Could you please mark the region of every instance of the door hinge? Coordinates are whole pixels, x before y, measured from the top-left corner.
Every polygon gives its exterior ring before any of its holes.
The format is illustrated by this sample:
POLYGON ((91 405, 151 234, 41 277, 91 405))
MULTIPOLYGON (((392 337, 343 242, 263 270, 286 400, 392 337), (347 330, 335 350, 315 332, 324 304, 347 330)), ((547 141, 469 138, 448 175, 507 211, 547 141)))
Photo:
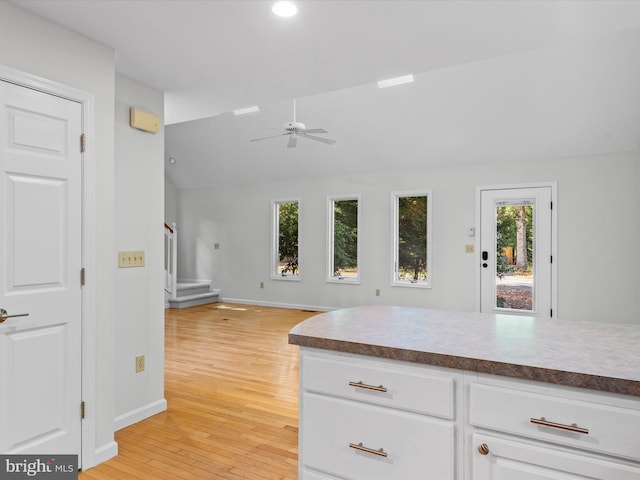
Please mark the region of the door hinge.
POLYGON ((85 417, 85 403, 83 400, 81 403, 81 419, 84 419, 85 417))
POLYGON ((86 137, 84 133, 80 135, 80 151, 81 153, 85 152, 86 137))
POLYGON ((550 209, 553 210, 553 201, 551 201, 550 204, 550 209))
POLYGON ((553 311, 554 310, 550 309, 550 316, 552 319, 553 315, 553 311))
POLYGON ((80 282, 81 286, 84 286, 85 284, 85 269, 83 266, 80 271, 80 282))
POLYGON ((550 259, 550 263, 553 263, 553 257, 551 254, 550 259))

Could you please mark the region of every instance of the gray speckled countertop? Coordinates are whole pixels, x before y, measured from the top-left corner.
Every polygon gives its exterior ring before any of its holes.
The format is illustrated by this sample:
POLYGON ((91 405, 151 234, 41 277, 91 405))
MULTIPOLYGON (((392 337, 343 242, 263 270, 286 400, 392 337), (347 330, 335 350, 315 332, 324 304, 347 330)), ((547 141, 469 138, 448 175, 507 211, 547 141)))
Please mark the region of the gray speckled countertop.
POLYGON ((317 315, 295 326, 289 333, 289 343, 304 346, 433 365, 631 395, 640 396, 640 326, 631 324, 563 321, 555 319, 496 314, 485 314, 393 306, 366 306, 332 311, 317 315))

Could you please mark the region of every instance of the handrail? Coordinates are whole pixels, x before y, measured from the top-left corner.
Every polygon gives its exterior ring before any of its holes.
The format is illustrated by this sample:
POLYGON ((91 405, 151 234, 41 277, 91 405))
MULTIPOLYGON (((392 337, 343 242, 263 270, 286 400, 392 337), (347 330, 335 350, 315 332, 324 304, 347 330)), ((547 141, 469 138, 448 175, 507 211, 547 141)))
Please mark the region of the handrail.
POLYGON ((165 291, 169 294, 171 299, 175 299, 177 296, 177 233, 176 224, 174 223, 170 226, 165 223, 164 238, 165 236, 165 260, 164 264, 165 276, 165 291))

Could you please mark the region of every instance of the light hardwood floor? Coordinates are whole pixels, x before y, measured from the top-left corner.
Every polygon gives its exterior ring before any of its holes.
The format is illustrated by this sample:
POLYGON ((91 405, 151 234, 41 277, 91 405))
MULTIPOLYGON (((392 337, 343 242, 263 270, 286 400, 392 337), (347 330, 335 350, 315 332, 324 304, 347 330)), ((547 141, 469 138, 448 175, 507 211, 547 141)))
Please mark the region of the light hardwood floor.
POLYGON ((297 479, 298 347, 287 344, 287 333, 294 325, 317 312, 219 303, 184 309, 165 310, 165 395, 169 410, 116 432, 115 439, 119 446, 119 456, 79 474, 79 480, 136 480, 215 479, 230 480, 297 479))

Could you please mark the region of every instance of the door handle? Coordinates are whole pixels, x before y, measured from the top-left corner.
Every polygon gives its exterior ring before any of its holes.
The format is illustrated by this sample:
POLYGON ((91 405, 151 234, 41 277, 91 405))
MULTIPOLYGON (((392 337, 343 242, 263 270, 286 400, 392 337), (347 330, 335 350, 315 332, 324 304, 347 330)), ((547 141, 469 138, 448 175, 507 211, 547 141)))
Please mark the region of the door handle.
POLYGON ((27 313, 11 315, 8 315, 8 312, 4 309, 0 309, 0 324, 2 323, 9 318, 20 317, 29 316, 29 314, 27 313))

